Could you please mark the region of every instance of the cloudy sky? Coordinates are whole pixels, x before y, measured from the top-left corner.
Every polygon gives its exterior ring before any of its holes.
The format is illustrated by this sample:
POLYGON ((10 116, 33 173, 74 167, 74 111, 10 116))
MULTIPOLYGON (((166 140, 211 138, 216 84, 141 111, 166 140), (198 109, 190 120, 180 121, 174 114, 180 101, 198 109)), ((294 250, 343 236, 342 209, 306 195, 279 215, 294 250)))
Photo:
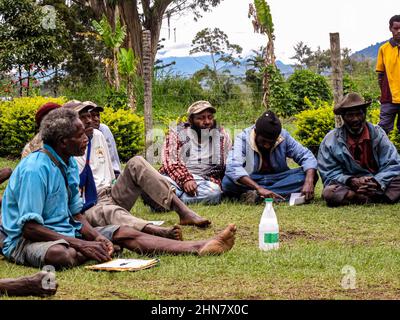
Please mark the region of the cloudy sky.
MULTIPOLYGON (((294 55, 293 47, 297 42, 302 41, 308 45, 314 50, 319 46, 323 49, 329 48, 329 32, 340 32, 341 46, 350 48, 354 52, 376 43, 390 38, 391 34, 388 28, 388 22, 391 16, 400 13, 400 0, 382 0, 378 1, 362 0, 268 0, 272 13, 276 36, 275 47, 277 58, 286 63, 294 63, 289 58, 294 55)), ((202 19, 197 22, 193 22, 193 17, 189 15, 171 18, 170 27, 170 36, 168 40, 168 27, 165 20, 160 37, 166 38, 165 47, 160 53, 160 57, 177 56, 188 56, 191 42, 197 32, 205 28, 219 28, 227 34, 231 43, 238 44, 243 47, 245 55, 250 53, 252 49, 257 49, 266 42, 265 36, 254 34, 251 21, 247 16, 249 0, 223 0, 221 4, 210 13, 204 14, 202 19)))

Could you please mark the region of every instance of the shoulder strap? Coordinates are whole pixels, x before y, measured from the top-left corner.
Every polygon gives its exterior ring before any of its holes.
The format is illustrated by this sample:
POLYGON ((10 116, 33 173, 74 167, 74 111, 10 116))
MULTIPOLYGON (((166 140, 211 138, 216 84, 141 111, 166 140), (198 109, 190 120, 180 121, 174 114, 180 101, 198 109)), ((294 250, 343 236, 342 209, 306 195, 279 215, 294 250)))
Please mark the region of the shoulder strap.
POLYGON ((91 147, 91 138, 90 138, 88 143, 87 150, 86 164, 89 164, 90 163, 91 147))
POLYGON ((61 165, 59 161, 46 149, 44 148, 40 148, 38 151, 46 154, 59 169, 60 170, 65 182, 66 189, 68 193, 68 199, 70 199, 71 193, 71 192, 69 188, 67 177, 64 169, 61 165))

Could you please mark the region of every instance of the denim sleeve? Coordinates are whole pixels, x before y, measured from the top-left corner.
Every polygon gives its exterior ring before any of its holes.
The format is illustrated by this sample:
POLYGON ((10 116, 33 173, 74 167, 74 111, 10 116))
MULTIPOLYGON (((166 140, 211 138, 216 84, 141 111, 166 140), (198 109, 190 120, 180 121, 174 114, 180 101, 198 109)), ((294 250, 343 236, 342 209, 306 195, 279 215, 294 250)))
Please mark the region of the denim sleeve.
POLYGON ((244 167, 246 163, 246 136, 244 131, 235 138, 235 142, 233 147, 228 154, 225 175, 232 179, 234 182, 245 176, 249 176, 248 172, 246 171, 244 167))
POLYGON ((309 149, 301 145, 301 144, 288 134, 287 134, 285 138, 287 145, 287 156, 295 161, 298 165, 302 166, 304 172, 310 169, 317 169, 317 161, 315 157, 309 149))
POLYGON ((323 183, 325 187, 333 182, 338 182, 342 184, 346 184, 347 180, 352 176, 344 174, 341 164, 337 160, 334 153, 330 149, 326 144, 325 139, 321 144, 319 149, 318 158, 318 169, 323 183))
POLYGON ((391 180, 395 177, 400 175, 400 157, 394 145, 389 139, 384 131, 379 127, 375 127, 381 137, 378 148, 379 166, 379 171, 374 177, 376 181, 380 184, 382 190, 385 191, 391 180))

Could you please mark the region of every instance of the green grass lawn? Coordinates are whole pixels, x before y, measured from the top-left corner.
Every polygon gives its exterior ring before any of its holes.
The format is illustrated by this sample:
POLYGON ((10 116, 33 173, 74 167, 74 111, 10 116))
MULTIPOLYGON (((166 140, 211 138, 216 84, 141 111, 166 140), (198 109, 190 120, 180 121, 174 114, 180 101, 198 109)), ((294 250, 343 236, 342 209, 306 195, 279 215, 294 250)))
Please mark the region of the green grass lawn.
MULTIPOLYGON (((57 272, 58 292, 52 299, 398 299, 400 295, 400 205, 380 205, 352 206, 335 209, 328 209, 320 197, 321 187, 320 181, 317 186, 316 199, 312 204, 294 207, 290 207, 286 204, 275 205, 280 227, 280 247, 277 251, 263 252, 258 249, 258 223, 264 207, 225 202, 218 206, 192 206, 196 212, 212 220, 212 227, 206 230, 200 230, 193 227, 183 227, 184 240, 204 239, 212 236, 230 223, 235 223, 238 229, 235 245, 231 251, 221 256, 209 257, 157 255, 160 260, 159 267, 132 273, 112 273, 88 271, 82 267, 57 272), (346 290, 341 287, 342 269, 346 264, 356 269, 356 290, 346 290)), ((137 203, 131 213, 149 220, 166 220, 165 226, 170 226, 179 221, 175 213, 155 214, 141 203, 137 203)), ((0 278, 17 277, 34 273, 37 269, 18 266, 0 259, 0 278)), ((7 165, 15 166, 16 163, 0 159, 0 167, 7 165)), ((136 254, 124 251, 124 257, 141 257, 136 254)))

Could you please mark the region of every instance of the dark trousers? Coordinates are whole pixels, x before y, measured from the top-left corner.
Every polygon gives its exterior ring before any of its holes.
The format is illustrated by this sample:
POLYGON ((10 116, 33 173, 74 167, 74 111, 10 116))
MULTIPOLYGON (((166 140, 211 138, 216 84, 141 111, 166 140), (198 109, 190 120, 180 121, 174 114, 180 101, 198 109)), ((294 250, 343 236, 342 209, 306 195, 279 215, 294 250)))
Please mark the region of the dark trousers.
MULTIPOLYGON (((380 121, 378 125, 388 134, 393 130, 394 125, 396 116, 399 115, 400 117, 400 104, 386 103, 381 105, 380 114, 380 121)), ((397 124, 397 128, 400 132, 400 121, 398 117, 397 124)))
POLYGON ((348 186, 341 184, 333 184, 326 186, 323 190, 322 198, 323 197, 329 207, 334 207, 352 204, 379 203, 385 203, 392 204, 398 202, 400 199, 400 176, 399 176, 392 179, 392 180, 384 192, 382 191, 378 191, 374 194, 370 196, 366 196, 357 194, 351 199, 347 196, 350 190, 356 192, 356 190, 353 190, 348 186))

